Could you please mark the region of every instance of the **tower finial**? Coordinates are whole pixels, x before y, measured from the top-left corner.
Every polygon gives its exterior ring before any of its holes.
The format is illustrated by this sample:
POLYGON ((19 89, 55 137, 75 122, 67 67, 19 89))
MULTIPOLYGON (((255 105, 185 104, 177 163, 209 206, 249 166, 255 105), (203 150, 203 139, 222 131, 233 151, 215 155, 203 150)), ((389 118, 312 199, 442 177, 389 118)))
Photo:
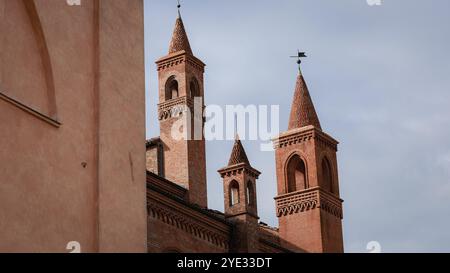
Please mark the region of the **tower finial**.
POLYGON ((180 0, 177 0, 177 1, 178 6, 177 4, 178 11, 178 15, 181 19, 181 5, 180 0))
POLYGON ((301 69, 301 65, 302 61, 301 58, 305 58, 307 57, 305 53, 306 52, 300 52, 300 50, 298 50, 298 52, 297 56, 291 56, 291 58, 296 58, 297 60, 297 62, 300 76, 302 73, 301 69))
POLYGON ((238 131, 238 119, 237 114, 235 114, 234 119, 234 128, 235 140, 239 140, 240 139, 238 131))

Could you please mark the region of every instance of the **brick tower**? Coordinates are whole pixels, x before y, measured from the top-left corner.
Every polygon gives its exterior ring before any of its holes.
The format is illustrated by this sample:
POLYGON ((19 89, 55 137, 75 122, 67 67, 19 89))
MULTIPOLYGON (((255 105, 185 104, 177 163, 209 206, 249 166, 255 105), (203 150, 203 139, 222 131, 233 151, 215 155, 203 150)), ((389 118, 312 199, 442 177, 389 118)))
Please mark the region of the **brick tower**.
POLYGON ((202 207, 207 207, 206 161, 205 156, 205 142, 203 134, 204 121, 203 117, 204 99, 203 77, 205 64, 193 55, 180 13, 175 26, 169 50, 169 54, 156 62, 159 74, 159 106, 160 135, 164 153, 164 161, 163 166, 165 177, 189 190, 189 201, 202 207), (177 137, 174 132, 184 132, 182 138, 177 137))
POLYGON ((258 252, 258 223, 259 219, 257 211, 256 181, 261 173, 257 170, 251 167, 248 158, 240 140, 237 137, 232 151, 228 166, 218 171, 223 179, 224 190, 225 212, 226 218, 235 223, 235 228, 232 235, 237 239, 232 241, 231 252, 250 253, 258 252))
POLYGON ((278 195, 275 199, 280 232, 282 239, 309 252, 343 252, 342 217, 342 200, 340 199, 337 160, 336 154, 338 142, 330 136, 323 132, 305 81, 300 71, 297 80, 291 112, 288 131, 283 133, 275 140, 278 195))

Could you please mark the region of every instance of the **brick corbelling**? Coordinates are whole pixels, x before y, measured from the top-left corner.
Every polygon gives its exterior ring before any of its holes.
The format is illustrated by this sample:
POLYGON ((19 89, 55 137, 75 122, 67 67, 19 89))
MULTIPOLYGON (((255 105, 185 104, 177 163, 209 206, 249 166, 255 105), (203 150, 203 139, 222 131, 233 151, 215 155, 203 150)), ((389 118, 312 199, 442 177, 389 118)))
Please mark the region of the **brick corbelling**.
POLYGON ((160 72, 182 64, 187 64, 194 68, 202 73, 204 73, 205 69, 205 64, 197 58, 195 56, 189 55, 184 51, 180 51, 180 52, 173 54, 167 56, 161 59, 156 62, 157 66, 157 70, 160 71, 160 72))
POLYGON ((331 194, 324 191, 319 188, 314 188, 303 191, 291 193, 277 197, 275 198, 276 202, 277 212, 277 216, 280 217, 315 209, 317 208, 322 210, 333 215, 338 218, 343 219, 343 213, 342 206, 343 200, 331 194))
MULTIPOLYGON (((158 117, 160 121, 163 121, 172 118, 177 117, 181 117, 189 109, 191 113, 196 114, 195 118, 199 114, 194 111, 195 104, 193 99, 186 96, 177 98, 158 104, 158 117)), ((203 104, 201 114, 202 116, 206 108, 203 104)))
POLYGON ((187 65, 188 64, 197 70, 198 70, 202 73, 206 72, 205 71, 205 64, 204 64, 200 61, 198 59, 194 58, 188 56, 186 60, 187 65))
POLYGON ((229 249, 229 240, 231 232, 231 224, 225 224, 225 220, 220 221, 205 214, 207 213, 200 213, 182 204, 178 204, 156 193, 149 190, 147 194, 148 198, 147 210, 148 208, 148 217, 150 217, 177 228, 194 236, 224 249, 229 249))
POLYGON ((219 247, 226 249, 229 247, 228 236, 218 233, 209 229, 190 220, 189 218, 177 213, 163 208, 151 202, 148 206, 149 216, 186 232, 193 236, 206 241, 219 247))
POLYGON ((157 71, 163 71, 178 65, 182 64, 186 62, 186 57, 184 56, 179 56, 168 60, 166 60, 160 63, 157 63, 158 65, 157 71))
POLYGON ((297 144, 304 142, 310 141, 314 137, 313 132, 306 132, 304 133, 287 136, 280 138, 274 141, 274 149, 278 149, 292 145, 297 144))
POLYGON ((160 121, 166 120, 175 117, 179 117, 189 109, 192 111, 193 107, 194 107, 194 103, 192 99, 186 96, 182 97, 171 100, 158 104, 158 117, 160 121))
POLYGON ((279 149, 293 145, 299 144, 301 143, 310 141, 314 139, 315 140, 322 145, 327 146, 331 148, 337 152, 337 149, 338 141, 337 141, 327 134, 323 132, 312 126, 308 126, 303 128, 292 130, 282 134, 277 138, 273 140, 274 145, 274 149, 279 149))
POLYGON ((259 171, 251 167, 244 163, 239 164, 221 169, 218 171, 222 178, 227 177, 235 176, 244 173, 256 179, 258 179, 261 174, 259 171))

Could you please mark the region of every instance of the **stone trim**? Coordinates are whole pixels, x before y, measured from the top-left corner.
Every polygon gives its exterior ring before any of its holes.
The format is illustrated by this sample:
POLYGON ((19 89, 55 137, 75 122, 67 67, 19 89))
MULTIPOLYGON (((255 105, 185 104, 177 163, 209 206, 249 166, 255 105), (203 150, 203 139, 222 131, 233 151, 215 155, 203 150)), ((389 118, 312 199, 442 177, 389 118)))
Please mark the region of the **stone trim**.
POLYGON ((12 98, 1 92, 0 93, 0 99, 4 100, 6 102, 35 117, 57 128, 59 128, 62 124, 58 121, 34 109, 22 103, 17 100, 12 98))
POLYGON ((277 217, 281 217, 294 214, 316 209, 320 209, 337 217, 343 220, 343 211, 342 206, 343 200, 331 194, 324 191, 319 188, 313 188, 304 191, 292 193, 280 196, 275 198, 276 202, 277 212, 277 217))

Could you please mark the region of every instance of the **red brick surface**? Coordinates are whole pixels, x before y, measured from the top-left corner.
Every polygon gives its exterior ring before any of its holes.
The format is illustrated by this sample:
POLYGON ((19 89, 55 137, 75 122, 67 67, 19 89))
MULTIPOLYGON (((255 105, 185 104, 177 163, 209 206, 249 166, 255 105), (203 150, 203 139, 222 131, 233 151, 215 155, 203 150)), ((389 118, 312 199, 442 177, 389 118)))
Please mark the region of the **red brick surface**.
POLYGON ((241 142, 237 139, 233 148, 228 166, 220 170, 224 191, 224 213, 207 210, 205 140, 191 141, 187 140, 175 141, 170 134, 174 123, 184 117, 192 121, 194 117, 174 115, 170 113, 175 101, 191 108, 189 85, 193 77, 197 79, 200 86, 200 95, 204 96, 203 83, 203 64, 193 56, 180 18, 178 19, 169 55, 158 61, 159 80, 161 140, 163 144, 163 156, 150 152, 149 156, 163 158, 161 163, 151 159, 147 160, 150 172, 154 166, 163 166, 166 180, 152 175, 148 181, 148 246, 150 252, 235 252, 239 253, 276 252, 343 252, 342 223, 342 201, 339 197, 339 185, 336 154, 338 142, 323 132, 303 76, 298 76, 289 125, 290 130, 282 134, 275 140, 277 181, 278 195, 276 199, 279 230, 259 223, 256 193, 257 179, 261 173, 252 167, 241 142), (180 97, 166 101, 166 82, 174 77, 178 82, 178 93, 180 97), (173 183, 182 186, 177 189, 173 183), (246 189, 250 186, 252 194, 246 189))

